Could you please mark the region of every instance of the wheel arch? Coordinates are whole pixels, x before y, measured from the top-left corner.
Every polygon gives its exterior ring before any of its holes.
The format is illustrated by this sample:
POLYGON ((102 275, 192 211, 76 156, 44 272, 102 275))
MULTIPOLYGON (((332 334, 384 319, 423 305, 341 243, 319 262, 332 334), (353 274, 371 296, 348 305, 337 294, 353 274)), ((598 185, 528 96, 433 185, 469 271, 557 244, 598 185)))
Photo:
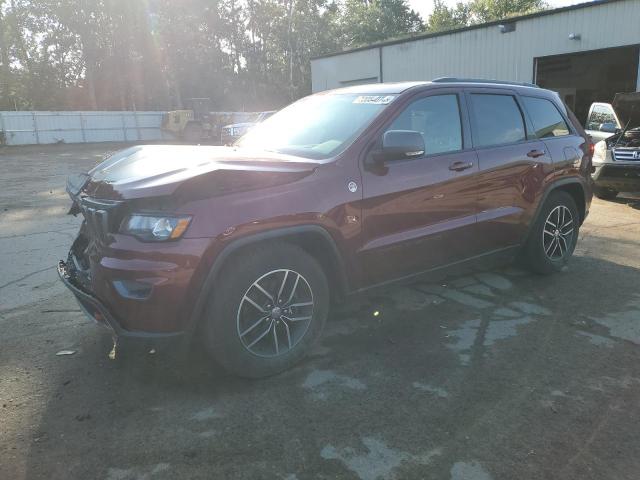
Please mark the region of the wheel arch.
POLYGON ((527 229, 527 233, 522 244, 526 245, 531 234, 532 229, 536 222, 549 195, 554 192, 559 191, 563 191, 569 194, 575 201, 580 217, 580 226, 586 218, 586 207, 587 203, 586 196, 586 191, 581 181, 577 178, 564 178, 551 183, 545 191, 537 205, 535 213, 531 219, 527 229))
POLYGON ((349 289, 349 283, 343 258, 333 238, 325 228, 317 225, 299 225, 301 226, 286 227, 253 234, 241 237, 229 243, 217 256, 202 285, 190 318, 188 329, 192 334, 196 329, 205 310, 208 293, 214 284, 217 277, 225 265, 243 250, 254 246, 260 243, 269 243, 279 241, 291 243, 300 247, 319 262, 330 284, 335 287, 330 289, 330 294, 332 298, 345 296, 349 289))
POLYGON ((578 212, 580 216, 580 224, 581 226, 586 217, 586 203, 585 190, 582 184, 578 181, 570 181, 566 182, 563 182, 553 188, 551 191, 558 191, 558 190, 567 192, 574 200, 578 209, 578 212))

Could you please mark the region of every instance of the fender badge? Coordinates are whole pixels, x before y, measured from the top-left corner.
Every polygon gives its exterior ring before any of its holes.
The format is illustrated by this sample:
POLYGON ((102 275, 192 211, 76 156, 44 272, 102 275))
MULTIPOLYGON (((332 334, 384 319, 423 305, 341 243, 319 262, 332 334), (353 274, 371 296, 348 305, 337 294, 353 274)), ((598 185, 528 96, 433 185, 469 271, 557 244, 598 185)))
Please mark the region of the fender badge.
POLYGON ((357 191, 358 187, 357 183, 353 181, 350 181, 347 186, 347 187, 350 192, 354 193, 357 191))

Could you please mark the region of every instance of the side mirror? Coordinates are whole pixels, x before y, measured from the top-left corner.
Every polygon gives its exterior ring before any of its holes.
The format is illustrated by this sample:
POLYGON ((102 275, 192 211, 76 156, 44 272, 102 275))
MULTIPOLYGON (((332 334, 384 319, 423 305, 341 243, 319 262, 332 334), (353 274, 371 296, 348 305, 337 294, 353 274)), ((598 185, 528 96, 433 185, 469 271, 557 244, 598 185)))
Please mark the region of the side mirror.
POLYGON ((384 133, 381 152, 383 160, 397 160, 413 158, 421 156, 425 153, 425 146, 423 137, 419 132, 408 130, 390 130, 384 133))

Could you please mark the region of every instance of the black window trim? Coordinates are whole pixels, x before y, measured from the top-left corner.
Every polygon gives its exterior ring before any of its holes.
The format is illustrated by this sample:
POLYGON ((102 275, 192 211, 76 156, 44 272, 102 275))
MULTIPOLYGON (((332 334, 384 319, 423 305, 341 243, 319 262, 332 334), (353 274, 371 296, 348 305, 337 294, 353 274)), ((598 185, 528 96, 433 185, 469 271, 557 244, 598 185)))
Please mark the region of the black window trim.
MULTIPOLYGON (((569 132, 567 135, 548 137, 538 137, 531 118, 531 122, 533 129, 533 134, 537 139, 546 141, 547 140, 552 140, 555 138, 564 138, 568 136, 574 136, 579 134, 573 124, 567 116, 558 106, 554 100, 546 96, 535 95, 531 94, 521 95, 522 98, 534 98, 539 99, 546 100, 552 104, 558 112, 564 121, 567 126, 569 132)), ((523 100, 522 106, 528 117, 531 117, 523 100)))
POLYGON ((537 137, 529 118, 524 109, 519 94, 515 90, 500 88, 469 88, 464 91, 467 103, 469 114, 469 121, 471 125, 471 137, 474 150, 480 150, 508 146, 520 145, 540 141, 537 137), (473 111, 473 104, 471 94, 512 96, 514 98, 516 105, 520 112, 524 127, 525 135, 525 139, 520 141, 505 143, 501 143, 489 145, 476 145, 476 135, 475 131, 477 127, 471 114, 473 111))

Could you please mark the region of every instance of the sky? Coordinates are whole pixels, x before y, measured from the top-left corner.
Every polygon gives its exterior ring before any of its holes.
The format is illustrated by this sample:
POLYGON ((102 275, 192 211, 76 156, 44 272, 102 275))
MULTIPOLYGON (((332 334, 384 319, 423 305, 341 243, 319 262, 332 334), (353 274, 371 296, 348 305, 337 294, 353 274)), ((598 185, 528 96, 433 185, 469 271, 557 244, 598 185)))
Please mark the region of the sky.
MULTIPOLYGON (((433 0, 408 0, 409 5, 420 14, 425 22, 433 8, 433 0)), ((558 8, 579 3, 584 3, 589 0, 547 0, 547 2, 551 8, 558 8)), ((445 0, 446 4, 451 7, 461 0, 445 0)))

